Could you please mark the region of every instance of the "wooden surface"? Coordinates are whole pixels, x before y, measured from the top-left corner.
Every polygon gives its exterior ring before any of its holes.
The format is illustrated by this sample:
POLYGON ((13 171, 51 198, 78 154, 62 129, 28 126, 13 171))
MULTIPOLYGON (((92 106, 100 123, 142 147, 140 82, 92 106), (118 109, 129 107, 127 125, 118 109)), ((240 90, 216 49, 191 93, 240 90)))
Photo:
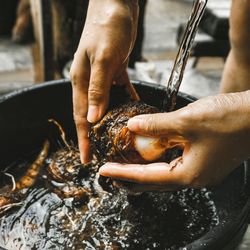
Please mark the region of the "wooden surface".
POLYGON ((53 48, 52 24, 51 26, 52 21, 50 4, 50 0, 33 0, 29 2, 31 3, 32 17, 34 25, 35 44, 33 47, 34 66, 35 70, 35 82, 41 82, 53 79, 55 66, 54 67, 53 48))
POLYGON ((35 64, 35 81, 38 82, 62 78, 62 70, 65 65, 73 56, 78 44, 86 16, 88 3, 88 0, 52 0, 54 1, 46 0, 31 0, 32 10, 32 14, 35 32, 35 39, 36 43, 33 49, 34 60, 35 64))

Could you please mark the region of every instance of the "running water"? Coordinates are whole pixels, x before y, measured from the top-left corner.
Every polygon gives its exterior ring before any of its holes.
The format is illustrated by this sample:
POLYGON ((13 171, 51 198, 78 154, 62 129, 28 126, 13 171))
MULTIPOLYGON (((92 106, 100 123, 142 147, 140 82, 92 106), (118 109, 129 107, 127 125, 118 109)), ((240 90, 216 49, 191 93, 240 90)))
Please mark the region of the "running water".
POLYGON ((207 0, 195 0, 194 3, 191 14, 190 16, 184 33, 182 39, 175 61, 167 86, 166 95, 163 101, 163 106, 164 110, 168 111, 172 111, 175 107, 176 103, 176 99, 179 88, 182 81, 185 68, 195 36, 197 32, 198 26, 202 17, 204 13, 207 2, 207 0))

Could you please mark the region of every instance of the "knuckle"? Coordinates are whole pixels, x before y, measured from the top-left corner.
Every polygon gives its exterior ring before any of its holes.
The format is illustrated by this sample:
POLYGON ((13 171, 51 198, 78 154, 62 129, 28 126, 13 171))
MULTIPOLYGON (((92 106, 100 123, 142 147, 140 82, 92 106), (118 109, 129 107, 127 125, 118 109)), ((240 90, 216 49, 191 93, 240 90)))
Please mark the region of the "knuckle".
POLYGON ((207 100, 199 100, 195 102, 191 103, 179 111, 179 115, 177 120, 176 121, 176 128, 180 130, 187 135, 192 136, 196 134, 201 129, 208 118, 210 110, 214 107, 214 103, 208 98, 205 99, 207 100))
POLYGON ((98 103, 102 101, 103 101, 104 98, 104 94, 100 89, 96 88, 92 88, 90 89, 89 90, 89 102, 92 103, 98 103))
POLYGON ((76 74, 75 69, 73 63, 72 64, 70 68, 69 74, 71 82, 72 81, 74 81, 76 77, 76 74))
POLYGON ((78 127, 81 126, 86 125, 88 124, 87 119, 85 116, 81 116, 75 113, 74 112, 73 117, 74 121, 76 126, 78 127))
POLYGON ((78 86, 84 84, 88 84, 90 76, 90 69, 88 65, 84 62, 81 61, 83 61, 82 57, 78 56, 75 55, 75 56, 69 71, 69 76, 73 87, 74 86, 78 86))
POLYGON ((110 61, 108 57, 105 57, 99 56, 95 58, 93 62, 94 65, 98 65, 99 67, 104 68, 108 66, 109 62, 110 61))
POLYGON ((82 73, 78 73, 78 72, 74 70, 70 70, 70 74, 69 72, 71 83, 73 88, 76 87, 82 87, 80 88, 84 87, 84 89, 86 89, 88 85, 88 78, 85 77, 82 73))
POLYGON ((73 66, 72 66, 69 73, 70 78, 72 85, 75 85, 79 83, 80 78, 78 74, 77 73, 77 72, 73 66))
POLYGON ((73 82, 77 79, 75 78, 79 78, 77 76, 77 72, 75 64, 75 62, 77 55, 76 55, 77 53, 74 54, 74 59, 71 65, 70 69, 69 74, 71 81, 73 81, 73 82))
POLYGON ((175 128, 177 132, 178 130, 180 134, 184 133, 186 136, 190 133, 192 132, 192 126, 189 125, 192 124, 196 124, 194 116, 195 116, 194 113, 197 112, 193 109, 196 108, 191 105, 188 105, 188 106, 184 108, 179 110, 178 113, 178 119, 176 119, 175 124, 175 128))
POLYGON ((194 103, 196 102, 188 104, 185 108, 184 108, 180 110, 180 115, 179 119, 185 126, 186 122, 187 124, 195 118, 197 113, 198 112, 196 103, 194 103))
POLYGON ((74 54, 73 58, 75 59, 79 56, 79 52, 77 50, 74 54))
POLYGON ((97 52, 96 52, 95 56, 93 60, 93 64, 97 65, 103 68, 106 68, 110 66, 110 63, 114 62, 115 56, 111 49, 109 48, 105 48, 101 50, 97 52))
POLYGON ((72 85, 74 85, 78 82, 77 79, 78 78, 73 70, 71 69, 69 73, 70 78, 72 85))
POLYGON ((77 116, 78 115, 74 115, 73 118, 74 118, 74 122, 76 127, 78 138, 78 140, 80 135, 80 139, 88 138, 89 132, 89 124, 86 118, 77 116))
POLYGON ((149 132, 151 133, 149 134, 156 135, 158 130, 157 127, 157 126, 153 117, 150 117, 146 120, 145 125, 145 129, 148 133, 149 132))

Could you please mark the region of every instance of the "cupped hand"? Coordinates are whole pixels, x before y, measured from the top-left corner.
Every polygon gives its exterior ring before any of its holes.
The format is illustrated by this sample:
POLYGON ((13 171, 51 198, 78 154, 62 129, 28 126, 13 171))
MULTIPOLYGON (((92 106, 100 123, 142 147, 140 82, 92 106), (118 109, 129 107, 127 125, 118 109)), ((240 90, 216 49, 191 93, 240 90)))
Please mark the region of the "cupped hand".
POLYGON ((138 5, 137 0, 128 0, 124 1, 116 0, 90 0, 89 5, 88 12, 84 28, 79 45, 74 57, 70 72, 73 94, 73 105, 74 119, 77 131, 79 148, 82 162, 87 163, 90 159, 90 144, 88 136, 88 131, 89 123, 94 123, 101 119, 105 112, 109 101, 109 91, 112 83, 126 84, 131 88, 128 76, 126 70, 129 54, 133 47, 136 35, 138 12, 138 5))
POLYGON ((174 160, 169 164, 162 162, 145 165, 129 164, 107 163, 99 169, 99 173, 104 176, 108 176, 118 180, 117 185, 122 187, 122 181, 127 181, 131 184, 125 186, 135 192, 158 190, 167 191, 178 189, 182 187, 192 187, 196 188, 214 185, 218 183, 240 164, 244 160, 250 156, 250 91, 246 92, 220 95, 212 97, 208 97, 195 102, 179 110, 169 113, 136 116, 128 121, 128 128, 136 133, 151 136, 162 137, 166 137, 170 140, 177 140, 186 141, 182 156, 174 160))

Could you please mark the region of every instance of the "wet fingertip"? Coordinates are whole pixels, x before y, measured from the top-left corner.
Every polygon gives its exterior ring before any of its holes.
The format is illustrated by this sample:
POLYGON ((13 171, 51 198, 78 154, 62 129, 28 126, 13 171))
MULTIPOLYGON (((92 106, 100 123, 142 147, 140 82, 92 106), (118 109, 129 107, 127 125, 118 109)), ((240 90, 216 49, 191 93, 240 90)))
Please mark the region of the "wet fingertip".
POLYGON ((127 125, 129 130, 134 131, 138 130, 140 127, 140 119, 136 118, 131 118, 130 120, 129 118, 127 125))
POLYGON ((92 159, 92 155, 90 153, 89 147, 84 146, 84 144, 79 143, 80 159, 81 163, 84 164, 88 164, 90 163, 92 159))
POLYGON ((113 163, 110 162, 106 163, 102 166, 99 169, 99 174, 104 176, 108 176, 112 175, 114 171, 114 167, 118 167, 120 166, 116 163, 113 163))
POLYGON ((91 162, 91 157, 83 155, 81 155, 80 158, 80 160, 83 165, 88 164, 91 162))
POLYGON ((100 167, 98 171, 99 175, 104 176, 108 176, 109 172, 105 166, 101 166, 103 167, 100 167))
POLYGON ((87 118, 88 122, 93 123, 97 122, 100 118, 100 108, 98 106, 94 105, 90 105, 88 109, 88 111, 87 118))
POLYGON ((81 164, 84 164, 84 158, 81 154, 80 157, 81 164))
POLYGON ((88 147, 86 150, 81 143, 78 143, 78 147, 80 152, 80 160, 81 164, 84 164, 82 165, 90 163, 91 159, 92 160, 90 155, 89 154, 88 147), (87 154, 86 152, 87 149, 87 154))
POLYGON ((145 122, 145 120, 147 117, 147 115, 140 115, 133 117, 129 119, 127 125, 129 129, 130 130, 134 131, 143 130, 145 122))

